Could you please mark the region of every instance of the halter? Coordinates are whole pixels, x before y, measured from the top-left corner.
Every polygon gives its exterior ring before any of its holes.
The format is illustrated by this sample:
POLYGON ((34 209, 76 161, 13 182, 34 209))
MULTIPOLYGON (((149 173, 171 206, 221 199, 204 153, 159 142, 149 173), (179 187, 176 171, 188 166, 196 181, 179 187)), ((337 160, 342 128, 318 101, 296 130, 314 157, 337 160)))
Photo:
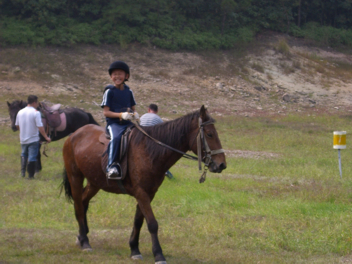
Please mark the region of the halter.
POLYGON ((200 117, 198 122, 199 126, 199 129, 195 138, 192 143, 190 147, 192 147, 194 143, 195 139, 197 139, 197 153, 198 157, 193 156, 179 150, 178 150, 155 139, 148 134, 141 128, 137 122, 135 122, 136 128, 149 138, 158 144, 180 154, 185 158, 193 160, 198 160, 198 166, 200 173, 202 170, 201 162, 205 163, 204 164, 204 171, 199 180, 200 184, 204 182, 206 177, 206 173, 210 164, 211 164, 212 160, 211 156, 217 154, 224 153, 223 149, 214 150, 210 150, 209 146, 204 136, 204 126, 210 125, 216 123, 211 120, 204 122, 203 123, 200 117), (205 152, 204 161, 202 161, 202 152, 205 152))

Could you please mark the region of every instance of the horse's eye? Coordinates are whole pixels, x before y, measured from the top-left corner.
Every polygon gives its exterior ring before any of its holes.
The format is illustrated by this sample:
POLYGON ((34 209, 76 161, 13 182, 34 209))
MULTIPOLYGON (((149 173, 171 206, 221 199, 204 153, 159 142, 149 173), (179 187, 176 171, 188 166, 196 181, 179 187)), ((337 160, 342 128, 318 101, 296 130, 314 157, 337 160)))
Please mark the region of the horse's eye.
POLYGON ((206 136, 210 138, 212 138, 212 134, 210 133, 206 133, 206 136))

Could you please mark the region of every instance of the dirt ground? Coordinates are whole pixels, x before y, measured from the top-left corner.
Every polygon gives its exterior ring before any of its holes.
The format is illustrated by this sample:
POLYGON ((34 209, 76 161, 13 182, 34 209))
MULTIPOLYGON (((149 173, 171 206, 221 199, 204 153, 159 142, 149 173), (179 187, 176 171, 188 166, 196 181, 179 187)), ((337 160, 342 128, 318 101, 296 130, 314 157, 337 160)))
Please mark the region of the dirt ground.
MULTIPOLYGON (((174 52, 133 45, 125 51, 112 46, 82 46, 70 48, 43 48, 7 47, 0 49, 0 95, 6 100, 25 99, 28 94, 36 94, 42 99, 55 103, 55 99, 67 96, 68 100, 66 105, 80 107, 90 110, 99 121, 103 120, 99 106, 104 86, 110 83, 107 68, 111 62, 118 59, 126 61, 131 66, 131 77, 128 84, 134 92, 138 105, 137 110, 142 114, 150 103, 157 103, 163 116, 183 114, 199 108, 204 103, 215 116, 230 115, 252 116, 271 115, 285 115, 291 112, 318 112, 345 113, 352 112, 352 57, 351 53, 339 52, 331 48, 316 47, 301 40, 282 35, 269 34, 256 37, 256 41, 246 47, 225 51, 181 52, 174 52), (282 43, 288 45, 282 48, 282 43)), ((7 116, 0 116, 3 122, 7 121, 7 116)))

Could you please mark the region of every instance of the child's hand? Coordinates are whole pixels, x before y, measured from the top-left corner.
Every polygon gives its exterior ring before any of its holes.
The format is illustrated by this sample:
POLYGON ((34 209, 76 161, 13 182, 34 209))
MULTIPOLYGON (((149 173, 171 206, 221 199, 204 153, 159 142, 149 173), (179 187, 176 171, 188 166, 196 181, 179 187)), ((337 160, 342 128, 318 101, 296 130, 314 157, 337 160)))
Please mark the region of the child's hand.
POLYGON ((133 115, 135 120, 139 120, 139 118, 140 118, 138 113, 136 112, 134 112, 133 115))
POLYGON ((125 120, 132 120, 133 119, 133 115, 132 114, 127 112, 123 112, 121 115, 121 118, 125 120))

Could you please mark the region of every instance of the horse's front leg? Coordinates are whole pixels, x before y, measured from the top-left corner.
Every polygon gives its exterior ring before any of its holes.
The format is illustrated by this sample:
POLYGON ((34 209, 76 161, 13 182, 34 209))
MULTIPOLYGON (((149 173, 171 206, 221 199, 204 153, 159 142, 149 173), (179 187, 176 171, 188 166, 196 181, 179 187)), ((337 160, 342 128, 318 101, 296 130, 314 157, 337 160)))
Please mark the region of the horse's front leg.
POLYGON ((139 237, 141 228, 143 224, 144 219, 144 215, 142 213, 138 204, 137 203, 136 210, 133 228, 129 243, 130 244, 131 252, 131 258, 134 259, 142 259, 142 256, 139 250, 139 237))
POLYGON ((146 220, 148 227, 148 229, 151 235, 152 241, 152 250, 155 260, 155 264, 165 264, 167 263, 163 254, 162 251, 159 241, 158 236, 158 223, 156 220, 151 207, 151 200, 152 200, 145 192, 137 197, 138 204, 146 220))

